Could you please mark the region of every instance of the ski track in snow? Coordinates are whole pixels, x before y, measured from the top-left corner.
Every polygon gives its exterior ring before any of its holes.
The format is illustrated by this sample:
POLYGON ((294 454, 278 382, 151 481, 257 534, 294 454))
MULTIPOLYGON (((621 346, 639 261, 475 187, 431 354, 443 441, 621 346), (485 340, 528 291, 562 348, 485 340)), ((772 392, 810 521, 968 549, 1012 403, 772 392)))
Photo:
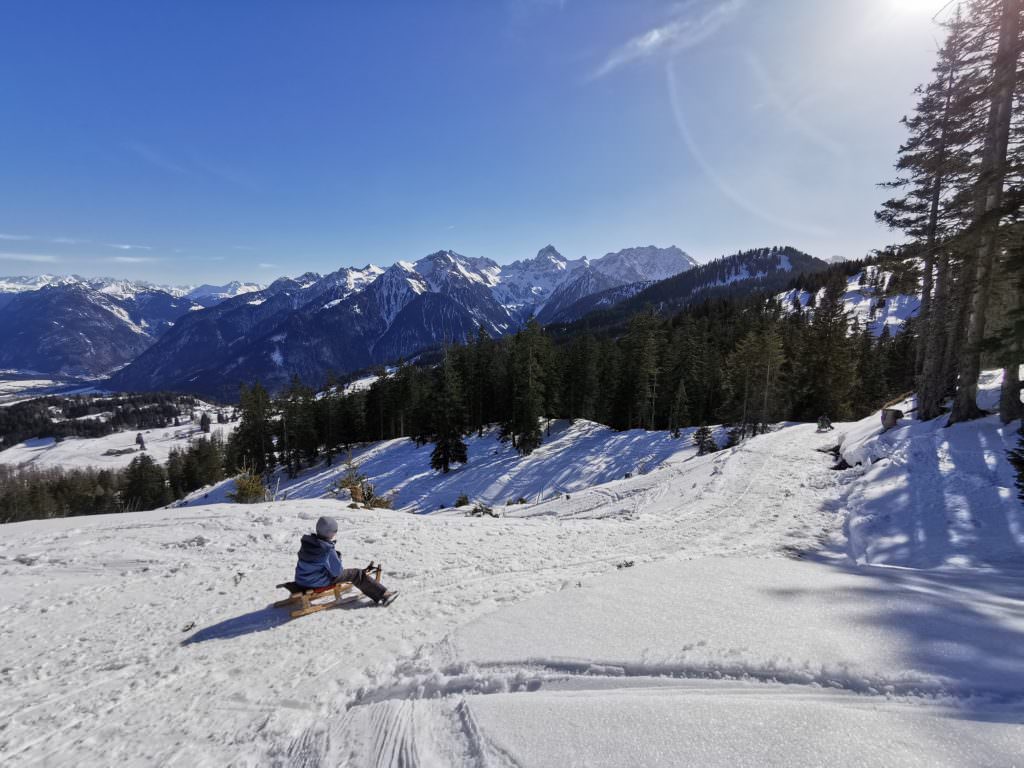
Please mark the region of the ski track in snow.
MULTIPOLYGON (((664 687, 684 697, 715 679, 733 679, 767 696, 879 697, 885 707, 902 707, 890 697, 954 697, 961 693, 928 679, 844 678, 835 671, 730 658, 728 649, 695 663, 603 663, 540 657, 514 664, 461 661, 455 639, 460 630, 528 600, 607 581, 626 560, 641 566, 711 559, 829 557, 847 562, 844 499, 864 472, 833 472, 827 450, 837 438, 793 425, 707 457, 670 457, 647 474, 615 481, 535 505, 507 507, 501 519, 351 510, 334 501, 310 500, 242 507, 223 505, 8 525, 0 549, 0 566, 7 588, 0 604, 0 683, 6 691, 0 710, 0 756, 6 764, 513 766, 521 759, 478 721, 488 708, 473 702, 562 687, 573 696, 664 687), (395 606, 381 610, 354 596, 337 608, 289 622, 286 612, 269 607, 276 583, 290 579, 299 537, 320 514, 334 514, 341 522, 339 546, 349 567, 374 559, 384 563, 384 582, 403 591, 395 606)), ((544 706, 583 706, 583 701, 544 700, 544 706)), ((605 600, 628 602, 630 595, 607 592, 605 600)))

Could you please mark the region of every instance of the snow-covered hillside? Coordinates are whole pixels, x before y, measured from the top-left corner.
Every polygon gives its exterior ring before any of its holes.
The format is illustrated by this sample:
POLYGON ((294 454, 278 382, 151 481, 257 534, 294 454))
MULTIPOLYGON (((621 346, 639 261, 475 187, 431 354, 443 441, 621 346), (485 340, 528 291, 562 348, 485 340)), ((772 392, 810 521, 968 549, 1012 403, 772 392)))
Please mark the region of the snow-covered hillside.
MULTIPOLYGON (((889 294, 882 288, 891 276, 890 272, 876 265, 868 265, 860 272, 847 279, 847 288, 843 296, 844 306, 850 317, 877 336, 887 327, 892 334, 898 333, 909 318, 916 316, 920 309, 920 296, 907 294, 889 294)), ((778 296, 784 308, 790 309, 797 300, 801 307, 807 308, 813 299, 808 291, 792 290, 778 296)), ((824 297, 825 289, 821 288, 813 297, 815 305, 824 297)), ((813 308, 808 310, 813 314, 813 308)))
MULTIPOLYGON (((395 510, 416 513, 430 512, 452 506, 463 493, 474 503, 505 507, 511 503, 533 503, 559 497, 626 477, 648 473, 667 461, 683 461, 695 455, 697 449, 692 440, 694 429, 683 430, 679 439, 672 439, 668 433, 637 430, 619 432, 587 420, 552 421, 543 445, 528 457, 520 457, 510 443, 500 441, 497 427, 485 430, 483 437, 471 436, 466 439, 469 461, 446 475, 430 470, 431 444, 418 446, 410 439, 390 440, 352 451, 353 462, 374 486, 377 493, 392 496, 395 510)), ((348 471, 342 459, 336 459, 332 467, 322 464, 292 480, 281 470, 271 483, 280 500, 334 498, 336 483, 348 471)), ((234 488, 234 480, 227 480, 217 488, 205 489, 185 499, 185 503, 223 501, 234 488)), ((719 443, 724 444, 726 436, 720 431, 715 433, 719 443)), ((498 509, 509 515, 512 509, 498 509)))
MULTIPOLYGON (((907 422, 881 436, 878 414, 823 435, 809 425, 788 425, 729 450, 698 458, 685 446, 652 469, 538 503, 501 508, 505 518, 472 518, 450 509, 427 515, 357 510, 329 499, 186 507, 142 513, 21 523, 2 526, 0 565, 6 587, 0 600, 0 674, 4 688, 0 757, 6 765, 54 764, 325 765, 371 766, 760 765, 1011 766, 1024 756, 1024 509, 1012 496, 996 434, 1009 435, 988 420, 960 426, 957 433, 907 422), (292 621, 268 604, 282 595, 273 586, 291 577, 299 537, 324 513, 341 521, 339 544, 347 566, 382 560, 387 584, 403 593, 390 609, 373 608, 356 595, 337 608, 292 621), (940 548, 955 539, 959 557, 932 563, 861 556, 899 538, 940 548), (849 529, 873 493, 888 494, 892 514, 883 528, 849 529), (834 471, 836 444, 884 459, 871 465, 834 471), (998 559, 990 556, 999 535, 1006 541, 998 559)), ((450 489, 438 488, 433 500, 450 498, 450 489)), ((565 467, 555 453, 552 474, 565 467)))
MULTIPOLYGON (((137 454, 136 441, 137 431, 125 431, 98 438, 66 438, 58 442, 51 437, 28 440, 0 451, 0 464, 15 466, 31 466, 35 468, 59 467, 65 469, 86 467, 109 468, 122 468, 127 466, 137 454)), ((181 426, 141 430, 147 451, 156 462, 165 463, 171 450, 175 448, 184 449, 191 440, 204 436, 198 425, 198 418, 203 409, 197 409, 197 422, 192 422, 182 419, 181 426)), ((216 433, 226 440, 236 423, 216 424, 215 415, 211 410, 211 433, 216 433)))

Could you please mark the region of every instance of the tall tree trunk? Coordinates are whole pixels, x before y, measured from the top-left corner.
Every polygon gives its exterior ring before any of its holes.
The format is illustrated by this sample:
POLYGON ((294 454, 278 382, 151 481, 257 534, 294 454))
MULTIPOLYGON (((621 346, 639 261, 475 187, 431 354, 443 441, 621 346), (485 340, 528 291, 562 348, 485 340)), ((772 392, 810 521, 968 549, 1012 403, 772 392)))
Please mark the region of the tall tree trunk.
POLYGON ((1020 363, 1014 362, 1004 368, 1003 374, 1003 381, 1000 398, 1000 418, 1004 425, 1024 417, 1024 405, 1021 401, 1022 384, 1019 375, 1020 363))
POLYGON ((918 418, 924 420, 935 418, 941 413, 941 401, 945 391, 944 371, 948 288, 950 276, 949 249, 944 246, 937 260, 938 240, 938 221, 945 176, 942 170, 948 151, 948 136, 955 82, 955 63, 959 56, 959 47, 950 53, 950 66, 947 76, 939 152, 939 161, 932 189, 927 232, 921 311, 923 327, 918 346, 915 372, 918 376, 918 418), (934 274, 938 259, 938 275, 934 274))
POLYGON ((993 267, 998 244, 1004 183, 1007 170, 1007 159, 1013 102, 1017 79, 1017 64, 1021 17, 1021 0, 1002 0, 999 41, 995 59, 992 94, 974 218, 979 230, 979 237, 974 266, 975 285, 970 301, 966 334, 961 355, 958 387, 950 424, 972 419, 983 415, 976 402, 978 381, 981 367, 981 344, 984 338, 993 267))
POLYGON ((926 327, 922 338, 924 348, 923 367, 918 390, 917 415, 920 420, 928 420, 938 417, 942 412, 941 404, 949 377, 944 367, 947 361, 946 348, 947 332, 950 271, 950 256, 948 248, 943 248, 938 260, 938 270, 935 281, 934 298, 931 309, 926 319, 926 327))

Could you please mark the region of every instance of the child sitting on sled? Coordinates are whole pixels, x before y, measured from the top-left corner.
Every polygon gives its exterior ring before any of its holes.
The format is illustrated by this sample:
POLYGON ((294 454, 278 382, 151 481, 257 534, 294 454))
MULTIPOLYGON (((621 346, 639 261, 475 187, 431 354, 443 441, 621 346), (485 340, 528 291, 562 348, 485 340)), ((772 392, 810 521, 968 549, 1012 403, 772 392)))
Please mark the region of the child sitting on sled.
POLYGON ((365 570, 354 568, 343 568, 339 553, 335 550, 335 542, 338 530, 338 523, 333 517, 322 517, 317 521, 315 534, 307 534, 302 537, 295 574, 295 582, 302 587, 309 589, 329 586, 341 582, 350 582, 379 605, 388 605, 397 596, 397 592, 386 589, 382 584, 370 577, 365 570))

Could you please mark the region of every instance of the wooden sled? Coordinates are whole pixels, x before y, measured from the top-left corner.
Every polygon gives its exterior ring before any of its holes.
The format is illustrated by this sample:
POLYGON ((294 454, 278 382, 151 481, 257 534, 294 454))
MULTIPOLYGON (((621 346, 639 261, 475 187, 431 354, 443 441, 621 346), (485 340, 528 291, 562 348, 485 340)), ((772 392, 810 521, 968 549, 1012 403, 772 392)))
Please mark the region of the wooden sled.
MULTIPOLYGON (((291 595, 287 598, 274 603, 272 607, 286 607, 296 605, 300 606, 289 612, 293 619, 332 607, 340 603, 342 594, 353 588, 353 584, 349 582, 340 582, 329 586, 311 589, 304 588, 293 582, 278 583, 277 587, 287 589, 291 595)), ((371 564, 365 571, 374 578, 377 582, 381 582, 382 566, 371 564)))

